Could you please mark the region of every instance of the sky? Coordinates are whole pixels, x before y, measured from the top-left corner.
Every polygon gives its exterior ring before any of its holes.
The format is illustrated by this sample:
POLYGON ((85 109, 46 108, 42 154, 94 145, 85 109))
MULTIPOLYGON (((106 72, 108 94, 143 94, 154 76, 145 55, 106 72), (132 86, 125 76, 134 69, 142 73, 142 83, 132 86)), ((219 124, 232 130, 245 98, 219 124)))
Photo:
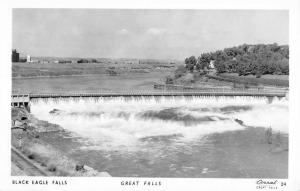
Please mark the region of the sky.
POLYGON ((18 50, 22 55, 60 57, 119 58, 138 58, 171 59, 182 60, 191 55, 198 56, 204 52, 208 52, 239 45, 246 43, 248 44, 269 43, 288 44, 289 40, 288 21, 288 11, 282 10, 176 10, 160 9, 156 10, 130 9, 13 9, 13 31, 12 37, 13 42, 12 47, 18 50))

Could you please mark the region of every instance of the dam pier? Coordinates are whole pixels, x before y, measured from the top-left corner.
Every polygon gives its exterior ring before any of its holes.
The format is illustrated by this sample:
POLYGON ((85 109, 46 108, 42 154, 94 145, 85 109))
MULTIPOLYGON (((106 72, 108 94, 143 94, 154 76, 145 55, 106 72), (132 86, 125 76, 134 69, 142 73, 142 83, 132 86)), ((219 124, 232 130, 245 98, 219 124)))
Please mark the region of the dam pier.
POLYGON ((30 107, 29 105, 30 99, 30 95, 28 94, 13 94, 11 97, 11 106, 14 107, 22 107, 26 109, 28 111, 30 111, 30 107))

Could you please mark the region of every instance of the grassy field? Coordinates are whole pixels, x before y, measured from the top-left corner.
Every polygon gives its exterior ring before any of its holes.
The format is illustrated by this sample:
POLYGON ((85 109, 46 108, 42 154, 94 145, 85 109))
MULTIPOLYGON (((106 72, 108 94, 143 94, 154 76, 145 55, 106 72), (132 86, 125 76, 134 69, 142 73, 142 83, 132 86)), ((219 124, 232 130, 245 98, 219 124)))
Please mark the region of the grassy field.
POLYGON ((138 90, 153 90, 153 85, 156 83, 164 83, 166 76, 174 72, 175 66, 155 64, 156 65, 148 64, 111 64, 107 63, 95 64, 90 63, 84 64, 58 64, 52 63, 44 64, 22 63, 13 63, 12 68, 13 72, 12 89, 14 93, 22 92, 23 93, 41 93, 72 92, 88 92, 109 91, 138 90), (116 75, 111 75, 110 71, 114 71, 116 75))
POLYGON ((284 87, 288 87, 289 85, 289 76, 287 75, 264 75, 259 78, 256 78, 256 77, 252 75, 244 76, 238 76, 238 74, 234 73, 223 73, 225 74, 220 74, 215 78, 224 81, 228 81, 234 83, 242 83, 248 85, 255 85, 257 86, 262 85, 266 85, 284 87))
POLYGON ((13 92, 32 93, 55 93, 59 92, 63 93, 72 92, 88 92, 111 91, 136 90, 152 90, 155 83, 163 83, 164 75, 163 73, 153 73, 149 74, 147 73, 145 74, 119 75, 119 76, 96 75, 88 76, 66 76, 62 77, 42 78, 16 79, 12 79, 13 85, 13 92))
POLYGON ((114 71, 118 74, 119 73, 146 73, 159 70, 175 70, 176 66, 175 64, 161 63, 152 63, 154 64, 148 63, 141 64, 135 63, 119 63, 114 63, 71 63, 66 64, 48 63, 44 64, 34 63, 12 63, 12 77, 29 77, 52 76, 56 76, 77 75, 81 75, 104 74, 109 74, 109 71, 114 71))
POLYGON ((12 77, 26 77, 47 76, 52 76, 69 75, 98 74, 105 73, 105 66, 98 64, 60 64, 50 63, 46 64, 24 63, 13 63, 12 66, 12 77))

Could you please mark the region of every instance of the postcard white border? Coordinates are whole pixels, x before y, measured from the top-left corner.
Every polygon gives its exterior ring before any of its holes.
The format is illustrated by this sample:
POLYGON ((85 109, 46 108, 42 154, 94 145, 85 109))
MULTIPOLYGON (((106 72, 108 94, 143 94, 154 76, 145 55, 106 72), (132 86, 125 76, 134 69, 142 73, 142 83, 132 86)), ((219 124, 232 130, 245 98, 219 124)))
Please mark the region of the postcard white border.
MULTIPOLYGON (((290 143, 289 150, 289 173, 288 186, 285 190, 300 190, 300 165, 298 164, 300 160, 299 153, 300 139, 300 96, 299 92, 300 86, 300 43, 299 39, 300 35, 300 16, 299 12, 300 8, 300 4, 299 0, 229 0, 164 0, 155 0, 151 1, 143 0, 110 0, 104 1, 88 0, 82 1, 78 0, 74 1, 46 0, 30 0, 26 1, 19 0, 17 1, 10 1, 0 2, 0 17, 1 23, 0 48, 0 74, 1 92, 0 96, 1 116, 0 151, 1 155, 0 166, 0 190, 66 190, 124 190, 156 190, 158 191, 173 190, 256 190, 256 181, 259 179, 232 179, 190 178, 104 178, 96 177, 90 178, 86 177, 82 178, 68 178, 23 177, 28 180, 37 179, 53 181, 53 179, 68 180, 68 186, 36 186, 12 185, 11 181, 17 177, 10 177, 10 103, 11 81, 11 62, 12 26, 12 8, 90 8, 147 9, 280 9, 289 10, 289 16, 290 62, 290 105, 289 109, 290 113, 289 120, 290 143), (163 185, 159 187, 125 187, 120 185, 122 180, 152 180, 161 181, 163 185)), ((21 176, 16 179, 22 179, 21 176)))

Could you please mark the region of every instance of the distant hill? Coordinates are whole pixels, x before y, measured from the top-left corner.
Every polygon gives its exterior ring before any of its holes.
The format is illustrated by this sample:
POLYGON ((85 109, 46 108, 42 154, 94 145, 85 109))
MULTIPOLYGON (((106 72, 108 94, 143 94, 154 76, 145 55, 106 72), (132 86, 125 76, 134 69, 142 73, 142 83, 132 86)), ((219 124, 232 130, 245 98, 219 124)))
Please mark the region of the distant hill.
POLYGON ((99 62, 107 63, 108 62, 128 62, 144 64, 156 64, 169 63, 167 64, 174 63, 181 63, 183 62, 178 60, 164 59, 147 59, 129 58, 106 58, 88 57, 44 57, 42 56, 38 57, 34 57, 33 55, 32 59, 38 60, 51 61, 73 60, 75 61, 82 60, 96 60, 99 62))

